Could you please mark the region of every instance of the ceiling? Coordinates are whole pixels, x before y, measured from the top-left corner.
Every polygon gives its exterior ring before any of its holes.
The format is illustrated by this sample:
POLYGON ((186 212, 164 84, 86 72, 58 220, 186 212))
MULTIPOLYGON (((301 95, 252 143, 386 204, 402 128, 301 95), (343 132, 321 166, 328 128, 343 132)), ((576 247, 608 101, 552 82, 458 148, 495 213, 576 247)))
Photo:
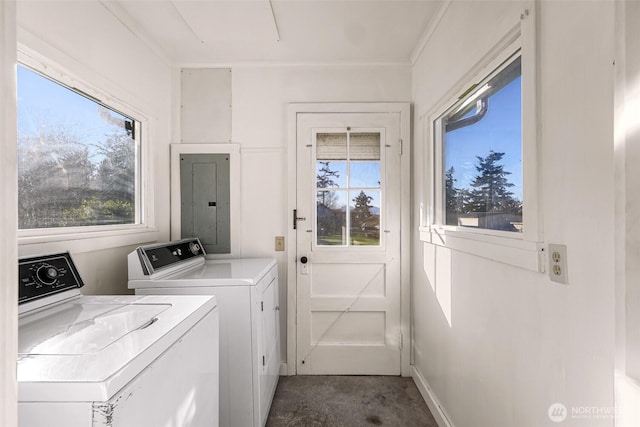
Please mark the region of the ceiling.
POLYGON ((407 63, 430 23, 447 0, 145 0, 100 0, 120 21, 151 45, 170 61, 177 64, 295 63, 407 63))

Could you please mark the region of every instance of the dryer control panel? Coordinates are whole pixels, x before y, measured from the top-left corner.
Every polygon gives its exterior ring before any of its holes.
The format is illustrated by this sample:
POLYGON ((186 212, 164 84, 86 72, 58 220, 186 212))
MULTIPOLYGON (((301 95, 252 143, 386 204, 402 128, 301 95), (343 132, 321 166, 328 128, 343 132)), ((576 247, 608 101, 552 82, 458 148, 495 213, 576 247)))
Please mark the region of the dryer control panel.
POLYGON ((138 255, 145 275, 149 275, 159 270, 171 267, 197 257, 204 257, 206 254, 202 245, 198 238, 190 238, 181 240, 168 242, 167 243, 150 245, 137 248, 138 255))
POLYGON ((84 285, 81 278, 69 253, 64 253, 24 258, 19 259, 19 304, 45 297, 54 294, 71 289, 82 287, 84 285))

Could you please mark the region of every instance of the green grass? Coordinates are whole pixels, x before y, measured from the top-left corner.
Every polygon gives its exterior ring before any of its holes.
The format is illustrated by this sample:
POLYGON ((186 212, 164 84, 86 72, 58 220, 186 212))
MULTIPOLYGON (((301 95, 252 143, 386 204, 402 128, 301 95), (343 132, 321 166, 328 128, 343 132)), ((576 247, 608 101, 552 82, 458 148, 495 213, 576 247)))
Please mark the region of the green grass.
MULTIPOLYGON (((351 245, 358 246, 378 246, 380 243, 379 238, 377 237, 362 235, 351 235, 351 245)), ((343 238, 341 234, 332 235, 318 236, 317 244, 320 245, 330 246, 337 245, 337 246, 344 245, 343 238)))

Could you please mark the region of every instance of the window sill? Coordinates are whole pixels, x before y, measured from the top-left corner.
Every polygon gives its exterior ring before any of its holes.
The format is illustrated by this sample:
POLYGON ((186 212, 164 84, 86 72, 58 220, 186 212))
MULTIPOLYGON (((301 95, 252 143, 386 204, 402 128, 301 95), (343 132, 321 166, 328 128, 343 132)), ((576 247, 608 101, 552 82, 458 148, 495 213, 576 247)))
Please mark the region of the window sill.
POLYGON ((18 243, 20 256, 36 255, 46 253, 69 251, 73 253, 80 253, 113 248, 157 241, 160 235, 158 228, 139 225, 119 226, 105 230, 101 227, 90 227, 63 229, 18 230, 18 243))
POLYGON ((420 241, 474 255, 494 261, 537 272, 544 272, 545 260, 542 243, 524 240, 520 238, 514 238, 456 230, 435 226, 419 227, 420 241))

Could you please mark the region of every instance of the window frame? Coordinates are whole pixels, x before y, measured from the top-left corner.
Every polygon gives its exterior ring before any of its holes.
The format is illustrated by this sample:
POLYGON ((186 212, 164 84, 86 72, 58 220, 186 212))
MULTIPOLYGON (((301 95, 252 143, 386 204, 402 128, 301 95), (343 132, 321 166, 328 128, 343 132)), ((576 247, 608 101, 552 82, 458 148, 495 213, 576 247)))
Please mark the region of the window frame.
POLYGON ((139 108, 113 94, 112 85, 99 85, 108 87, 107 91, 98 89, 99 84, 91 84, 90 81, 110 83, 95 73, 84 70, 81 77, 71 72, 65 67, 29 48, 19 45, 16 66, 21 65, 55 82, 67 87, 77 89, 81 94, 85 94, 107 107, 132 118, 138 123, 136 147, 137 156, 136 163, 136 193, 135 224, 101 225, 29 229, 17 230, 20 251, 23 255, 59 250, 60 242, 64 242, 64 249, 76 252, 82 252, 136 244, 158 239, 159 231, 155 223, 152 173, 153 169, 153 161, 150 145, 152 131, 150 117, 139 108), (94 239, 89 248, 86 244, 86 239, 94 239))
POLYGON ((520 17, 520 21, 507 32, 462 79, 457 82, 444 98, 439 101, 435 109, 421 117, 427 149, 425 175, 427 208, 423 208, 421 216, 420 237, 422 241, 535 271, 544 271, 543 241, 538 190, 538 104, 537 65, 535 11, 532 4, 520 17), (436 123, 443 114, 461 101, 469 88, 486 80, 499 73, 510 58, 515 58, 515 54, 521 56, 522 124, 522 151, 523 219, 524 229, 522 233, 516 232, 445 225, 445 206, 443 138, 436 138, 436 123))
MULTIPOLYGON (((434 202, 434 224, 441 225, 443 229, 461 231, 513 238, 520 238, 524 233, 497 230, 485 228, 474 228, 470 227, 446 225, 446 216, 445 209, 446 199, 444 179, 446 171, 445 160, 445 142, 443 137, 445 133, 442 129, 442 119, 448 112, 465 103, 475 94, 475 90, 499 74, 518 58, 522 58, 522 51, 518 44, 512 44, 500 55, 479 73, 480 78, 472 82, 467 91, 442 111, 431 123, 432 135, 434 150, 434 191, 435 197, 434 202), (483 73, 488 70, 488 75, 483 73), (495 64, 495 68, 491 69, 495 64)), ((524 141, 524 136, 521 141, 522 164, 524 170, 524 152, 522 148, 524 141)))
MULTIPOLYGON (((338 128, 313 128, 313 141, 315 142, 318 134, 329 133, 363 133, 370 132, 380 134, 380 173, 381 183, 378 191, 380 191, 380 233, 378 245, 353 245, 347 240, 347 245, 319 245, 317 231, 317 208, 312 209, 312 224, 314 224, 314 235, 312 239, 312 246, 314 251, 331 251, 335 249, 346 249, 359 252, 366 251, 374 252, 386 250, 386 233, 385 233, 387 217, 384 207, 386 202, 387 187, 386 170, 386 151, 384 150, 386 143, 386 132, 385 128, 374 128, 365 127, 356 129, 338 128)), ((314 143, 312 148, 311 157, 311 169, 314 174, 310 188, 313 200, 311 206, 316 206, 316 177, 315 172, 317 159, 316 144, 314 143)), ((350 228, 350 218, 347 214, 347 228, 350 228)), ((351 186, 344 188, 347 193, 351 193, 351 186)), ((349 197, 346 203, 350 203, 349 197)))

